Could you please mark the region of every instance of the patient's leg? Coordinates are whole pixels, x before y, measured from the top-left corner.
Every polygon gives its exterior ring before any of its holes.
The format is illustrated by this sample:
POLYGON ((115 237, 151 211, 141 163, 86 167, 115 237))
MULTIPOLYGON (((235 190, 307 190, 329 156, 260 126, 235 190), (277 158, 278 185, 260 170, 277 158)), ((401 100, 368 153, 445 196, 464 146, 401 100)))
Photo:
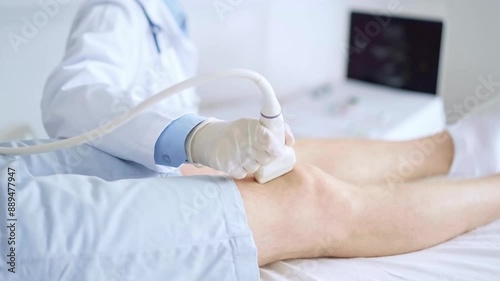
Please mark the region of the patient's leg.
POLYGON ((340 179, 359 184, 388 183, 399 183, 436 175, 448 174, 453 158, 453 143, 448 133, 444 132, 429 137, 407 141, 344 140, 325 139, 321 140, 306 139, 297 141, 295 147, 298 162, 311 164, 340 179))
POLYGON ((398 254, 422 249, 445 241, 484 224, 500 218, 500 176, 470 181, 405 185, 394 188, 381 185, 362 188, 339 180, 312 166, 297 165, 294 171, 263 186, 256 183, 251 179, 236 181, 243 198, 249 223, 257 245, 259 256, 259 264, 263 265, 274 261, 293 258, 310 258, 324 256, 339 257, 377 256, 398 254))
MULTIPOLYGON (((361 184, 383 183, 385 184, 400 183, 426 177, 448 173, 453 159, 453 146, 452 141, 448 133, 444 132, 436 135, 415 140, 395 142, 387 141, 361 140, 311 139, 298 140, 294 147, 298 163, 307 163, 320 168, 327 173, 346 181, 361 184)), ((184 175, 212 174, 221 174, 209 168, 200 169, 191 165, 186 165, 181 168, 184 175)))

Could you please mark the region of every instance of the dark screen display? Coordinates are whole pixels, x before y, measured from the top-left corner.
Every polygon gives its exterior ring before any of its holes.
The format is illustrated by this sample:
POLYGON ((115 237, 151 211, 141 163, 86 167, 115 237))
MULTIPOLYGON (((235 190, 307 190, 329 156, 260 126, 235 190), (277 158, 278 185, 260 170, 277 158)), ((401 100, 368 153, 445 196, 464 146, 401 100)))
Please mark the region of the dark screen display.
POLYGON ((351 12, 349 56, 347 75, 349 79, 355 79, 402 89, 432 94, 436 94, 437 90, 439 63, 443 26, 443 22, 393 17, 351 12))

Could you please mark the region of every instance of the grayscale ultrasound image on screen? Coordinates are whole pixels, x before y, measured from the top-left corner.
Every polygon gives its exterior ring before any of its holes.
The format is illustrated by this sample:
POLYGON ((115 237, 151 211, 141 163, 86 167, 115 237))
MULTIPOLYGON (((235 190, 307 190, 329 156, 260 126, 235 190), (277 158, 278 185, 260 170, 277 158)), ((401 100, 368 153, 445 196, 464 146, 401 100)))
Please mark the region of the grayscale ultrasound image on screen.
POLYGON ((351 14, 349 54, 347 76, 351 79, 355 79, 402 89, 432 94, 436 94, 438 81, 439 63, 443 26, 442 22, 376 15, 353 12, 351 14))

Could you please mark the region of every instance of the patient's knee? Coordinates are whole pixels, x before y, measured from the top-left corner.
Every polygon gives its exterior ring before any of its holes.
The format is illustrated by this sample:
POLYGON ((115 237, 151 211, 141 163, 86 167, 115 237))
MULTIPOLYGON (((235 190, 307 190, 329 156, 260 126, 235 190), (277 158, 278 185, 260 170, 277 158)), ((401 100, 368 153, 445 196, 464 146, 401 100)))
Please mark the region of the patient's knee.
POLYGON ((261 265, 277 260, 293 258, 308 258, 324 256, 334 256, 335 249, 347 241, 352 231, 356 211, 355 196, 352 186, 334 178, 314 166, 298 164, 293 171, 264 185, 259 185, 252 181, 238 181, 247 212, 249 223, 253 233, 259 253, 259 261, 261 265))
POLYGON ((325 175, 326 175, 323 171, 316 167, 312 165, 308 164, 297 164, 294 168, 289 174, 284 177, 284 180, 288 181, 291 187, 297 191, 304 192, 311 192, 318 188, 316 187, 318 182, 322 181, 325 175))
POLYGON ((332 256, 335 251, 336 247, 347 241, 354 231, 360 208, 360 199, 357 187, 337 179, 323 172, 322 170, 310 165, 300 165, 295 168, 293 178, 297 183, 291 190, 294 204, 288 205, 290 212, 287 214, 293 218, 289 222, 295 225, 298 231, 303 233, 309 237, 309 257, 332 256))

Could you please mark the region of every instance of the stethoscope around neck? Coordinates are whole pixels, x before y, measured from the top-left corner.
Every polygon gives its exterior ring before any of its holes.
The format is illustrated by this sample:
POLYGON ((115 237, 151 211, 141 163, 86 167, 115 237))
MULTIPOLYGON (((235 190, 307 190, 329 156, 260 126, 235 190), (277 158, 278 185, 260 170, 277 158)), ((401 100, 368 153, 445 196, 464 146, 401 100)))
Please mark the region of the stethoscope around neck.
POLYGON ((158 40, 158 34, 162 31, 161 27, 157 24, 153 22, 146 10, 143 4, 138 0, 136 0, 136 1, 141 8, 147 20, 150 27, 150 30, 152 34, 158 54, 161 54, 161 51, 158 40))

